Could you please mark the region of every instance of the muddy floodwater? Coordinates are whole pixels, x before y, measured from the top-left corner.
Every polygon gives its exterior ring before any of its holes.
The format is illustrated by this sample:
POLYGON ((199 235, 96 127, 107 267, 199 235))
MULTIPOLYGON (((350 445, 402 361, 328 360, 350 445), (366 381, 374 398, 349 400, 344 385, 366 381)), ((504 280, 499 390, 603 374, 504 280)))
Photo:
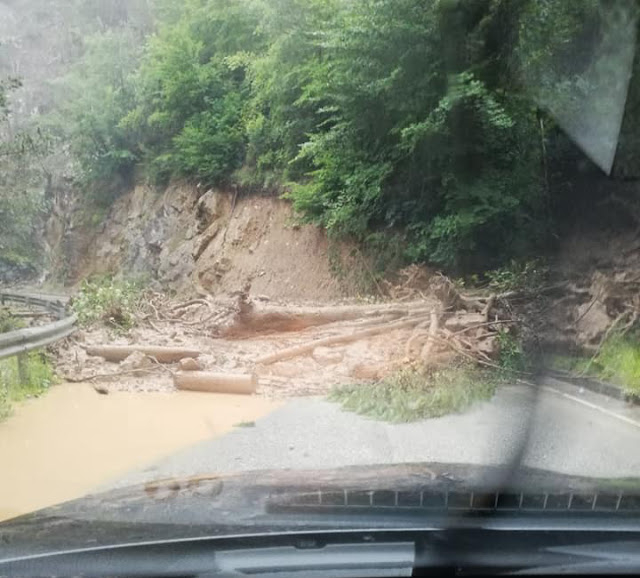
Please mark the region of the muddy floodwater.
POLYGON ((98 395, 89 384, 58 385, 43 397, 17 405, 12 416, 0 425, 0 521, 86 495, 131 469, 142 467, 191 444, 226 433, 242 422, 253 421, 275 409, 277 403, 263 398, 255 397, 180 392, 174 393, 113 393, 107 396, 98 395))

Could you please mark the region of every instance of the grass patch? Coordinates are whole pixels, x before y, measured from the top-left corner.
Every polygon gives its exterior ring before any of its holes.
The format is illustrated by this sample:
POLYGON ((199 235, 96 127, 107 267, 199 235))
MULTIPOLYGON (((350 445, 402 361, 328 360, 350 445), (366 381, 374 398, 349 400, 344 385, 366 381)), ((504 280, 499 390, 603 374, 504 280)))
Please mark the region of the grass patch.
POLYGON ((244 421, 234 425, 234 427, 241 428, 252 428, 256 427, 256 426, 255 422, 251 421, 244 421))
POLYGON ((329 400, 340 403, 344 409, 379 420, 397 423, 404 423, 461 412, 469 408, 473 403, 490 399, 494 395, 496 386, 506 379, 501 372, 484 370, 466 365, 458 366, 433 371, 413 369, 405 369, 373 384, 354 384, 336 388, 329 394, 329 400))
POLYGON ((602 378, 610 380, 619 385, 629 394, 640 395, 640 343, 634 339, 617 336, 611 336, 604 344, 594 363, 594 370, 599 372, 602 378))
POLYGON ((590 366, 590 358, 584 356, 574 355, 555 354, 547 357, 546 364, 551 368, 560 371, 577 374, 590 375, 596 377, 600 374, 601 369, 595 362, 590 366))
POLYGON ((0 361, 0 421, 10 415, 12 403, 39 396, 46 392, 55 382, 55 375, 50 363, 45 354, 38 352, 32 352, 24 356, 22 378, 19 368, 17 356, 0 361))
POLYGON ((25 323, 20 319, 13 316, 10 309, 6 307, 0 307, 0 333, 10 332, 25 327, 25 323))
POLYGON ((568 372, 573 374, 586 376, 610 382, 619 386, 628 394, 640 395, 640 343, 636 338, 613 335, 606 340, 595 359, 590 357, 575 355, 554 355, 550 357, 548 363, 554 369, 568 372))
POLYGON ((118 332, 125 332, 131 329, 135 324, 135 318, 134 313, 141 308, 143 290, 141 282, 135 281, 119 280, 106 276, 83 281, 80 291, 73 301, 72 307, 78 318, 80 325, 87 327, 97 322, 101 322, 118 332))

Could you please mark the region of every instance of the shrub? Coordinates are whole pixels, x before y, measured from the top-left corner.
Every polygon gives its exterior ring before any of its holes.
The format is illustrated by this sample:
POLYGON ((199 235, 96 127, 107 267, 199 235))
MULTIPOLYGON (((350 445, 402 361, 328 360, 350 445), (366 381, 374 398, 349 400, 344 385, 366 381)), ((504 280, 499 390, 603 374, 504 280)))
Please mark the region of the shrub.
POLYGON ((499 366, 508 374, 512 377, 514 373, 527 371, 529 364, 521 342, 515 335, 507 331, 502 331, 498 333, 498 340, 500 352, 499 355, 499 366))
POLYGON ((55 375, 47 356, 41 352, 31 352, 24 355, 22 361, 22 372, 20 371, 18 358, 14 357, 0 361, 0 421, 10 415, 11 407, 11 402, 20 401, 25 399, 39 396, 48 390, 51 385, 55 383, 55 375))
POLYGON ((0 307, 0 333, 10 332, 24 327, 24 323, 20 319, 13 317, 9 309, 4 307, 0 307))
POLYGON ((479 369, 466 365, 438 370, 404 369, 376 383, 370 384, 354 384, 336 388, 331 392, 329 399, 341 404, 344 409, 381 420, 392 422, 410 422, 428 418, 439 417, 447 414, 464 411, 476 402, 489 399, 493 396, 496 386, 502 379, 496 373, 479 369))
POLYGON ((134 281, 118 280, 108 277, 96 278, 98 279, 84 281, 78 294, 73 301, 72 307, 78 318, 79 323, 83 326, 88 326, 97 322, 101 322, 118 331, 127 331, 135 325, 135 311, 141 307, 141 287, 139 282, 134 281))
POLYGON ((548 273, 548 268, 542 260, 537 259, 522 262, 512 260, 502 268, 486 272, 485 275, 489 281, 489 287, 497 292, 518 291, 534 291, 542 285, 548 273))

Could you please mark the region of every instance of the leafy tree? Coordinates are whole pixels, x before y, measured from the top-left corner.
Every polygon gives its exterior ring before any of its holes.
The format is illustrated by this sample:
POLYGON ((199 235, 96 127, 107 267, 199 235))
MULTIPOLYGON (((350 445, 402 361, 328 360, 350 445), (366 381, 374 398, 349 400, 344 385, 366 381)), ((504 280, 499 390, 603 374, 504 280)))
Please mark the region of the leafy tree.
POLYGON ((139 153, 135 135, 121 126, 121 121, 135 105, 135 96, 132 78, 137 67, 141 52, 141 39, 137 33, 129 29, 108 31, 87 39, 87 52, 82 61, 65 77, 56 83, 63 101, 58 113, 50 119, 51 125, 65 138, 70 140, 73 154, 79 164, 81 180, 94 189, 94 196, 108 202, 123 184, 129 181, 139 153))
POLYGON ((42 131, 11 133, 8 122, 10 111, 10 92, 18 88, 21 83, 16 79, 7 79, 0 82, 0 134, 4 134, 0 140, 0 261, 13 265, 32 267, 39 261, 36 234, 36 220, 44 211, 45 203, 39 187, 41 174, 34 166, 34 159, 40 159, 48 153, 50 143, 42 131))
POLYGON ((237 183, 285 191, 303 217, 337 235, 351 235, 384 255, 386 248, 402 246, 404 261, 428 261, 453 269, 492 267, 506 260, 541 250, 554 226, 549 162, 562 158, 568 148, 559 127, 545 111, 572 110, 576 99, 593 92, 590 69, 607 20, 601 0, 367 0, 352 2, 337 0, 153 0, 149 4, 157 30, 146 41, 138 28, 123 25, 131 20, 119 0, 101 10, 88 0, 85 4, 100 22, 109 22, 112 29, 87 42, 86 57, 63 86, 72 95, 64 114, 70 125, 68 133, 88 183, 122 184, 140 166, 155 183, 167 182, 171 177, 196 178, 209 184, 237 183))
POLYGON ((260 35, 256 31, 259 20, 251 5, 239 0, 229 3, 221 0, 195 1, 185 4, 181 18, 175 25, 164 27, 150 42, 137 79, 136 107, 124 119, 122 125, 140 135, 143 158, 152 177, 162 179, 174 174, 189 175, 214 183, 225 180, 244 161, 245 131, 243 123, 243 109, 248 96, 247 70, 253 48, 261 45, 260 35))
MULTIPOLYGON (((406 256, 412 260, 430 260, 450 266, 462 265, 477 254, 505 254, 520 247, 512 243, 515 231, 540 216, 542 194, 539 153, 536 147, 536 112, 516 93, 508 94, 504 88, 511 83, 502 66, 492 64, 501 57, 502 46, 494 41, 495 29, 504 18, 502 2, 431 2, 381 0, 352 4, 343 12, 340 24, 327 31, 322 43, 328 61, 325 82, 317 83, 313 95, 331 114, 304 142, 300 155, 313 165, 308 182, 294 189, 290 196, 299 210, 331 231, 365 237, 371 230, 400 228, 407 231, 408 248, 406 256)), ((535 242, 540 235, 532 234, 530 240, 535 242)))

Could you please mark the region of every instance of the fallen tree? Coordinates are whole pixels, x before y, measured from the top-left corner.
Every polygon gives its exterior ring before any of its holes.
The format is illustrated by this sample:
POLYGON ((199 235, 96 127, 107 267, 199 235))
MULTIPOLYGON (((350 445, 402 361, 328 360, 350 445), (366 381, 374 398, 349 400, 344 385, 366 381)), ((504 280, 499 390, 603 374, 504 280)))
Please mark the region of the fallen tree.
POLYGON ((318 340, 299 346, 283 350, 256 360, 256 364, 261 365, 267 365, 313 352, 313 350, 319 347, 327 347, 335 345, 351 343, 359 340, 394 331, 396 330, 409 328, 421 323, 426 319, 423 317, 417 317, 411 319, 395 323, 385 324, 355 333, 326 338, 318 340))
POLYGON ((242 301, 239 305, 238 310, 230 325, 223 330, 222 336, 228 338, 238 338, 268 333, 274 333, 297 332, 306 329, 334 323, 369 319, 374 320, 383 316, 389 320, 398 319, 412 315, 418 315, 428 313, 430 309, 428 302, 422 301, 405 304, 401 307, 396 304, 368 305, 358 306, 342 306, 307 308, 297 307, 282 307, 260 304, 248 301, 242 301))
MULTIPOLYGON (((424 298, 420 300, 407 300, 416 294, 405 291, 406 302, 399 308, 398 303, 309 309, 283 309, 253 305, 243 293, 239 311, 227 333, 247 335, 266 330, 297 331, 322 324, 341 324, 342 330, 347 321, 353 321, 352 325, 375 324, 367 329, 334 335, 292 347, 286 348, 255 360, 257 365, 269 365, 290 359, 311 354, 317 347, 335 347, 396 331, 414 329, 408 336, 395 338, 404 340, 405 363, 431 364, 443 359, 443 353, 448 351, 470 360, 475 360, 482 365, 494 365, 493 360, 498 353, 498 333, 507 329, 515 321, 499 317, 504 316, 501 296, 480 294, 472 296, 462 295, 450 280, 441 275, 434 275, 431 281, 431 286, 418 291, 424 298)), ((414 273, 409 278, 412 282, 419 276, 414 273)))

